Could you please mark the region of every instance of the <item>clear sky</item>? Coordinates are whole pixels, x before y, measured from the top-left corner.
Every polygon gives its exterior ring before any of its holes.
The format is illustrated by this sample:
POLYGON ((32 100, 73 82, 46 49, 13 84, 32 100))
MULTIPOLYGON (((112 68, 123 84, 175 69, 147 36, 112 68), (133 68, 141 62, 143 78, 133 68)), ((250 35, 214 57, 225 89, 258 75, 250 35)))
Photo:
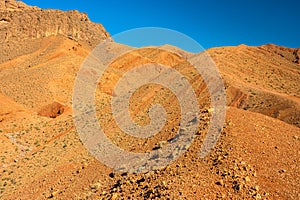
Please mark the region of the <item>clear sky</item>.
POLYGON ((221 46, 233 46, 241 44, 245 44, 253 46, 257 46, 269 43, 290 47, 300 47, 300 0, 196 0, 107 0, 103 1, 99 0, 87 0, 83 1, 65 0, 23 0, 25 3, 43 8, 51 8, 63 10, 78 10, 82 12, 86 12, 92 21, 103 24, 107 31, 112 35, 130 29, 142 27, 162 27, 178 31, 187 35, 195 40, 205 48, 221 46))

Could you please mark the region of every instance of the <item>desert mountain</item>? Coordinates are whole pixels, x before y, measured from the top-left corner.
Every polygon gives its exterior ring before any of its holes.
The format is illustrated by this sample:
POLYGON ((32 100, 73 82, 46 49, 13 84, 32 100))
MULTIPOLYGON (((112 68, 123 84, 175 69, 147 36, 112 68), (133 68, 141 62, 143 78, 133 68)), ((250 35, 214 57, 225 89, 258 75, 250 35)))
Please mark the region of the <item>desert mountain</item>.
POLYGON ((136 152, 146 152, 162 148, 174 138, 178 129, 180 108, 176 99, 172 92, 158 85, 151 85, 140 88, 132 97, 131 111, 134 121, 143 125, 149 123, 148 110, 153 103, 160 103, 166 108, 168 121, 162 131, 148 139, 135 138, 122 133, 113 121, 110 104, 113 93, 112 89, 121 76, 129 69, 142 64, 158 62, 170 66, 185 75, 195 90, 201 110, 199 129, 191 146, 183 155, 168 166, 151 172, 134 174, 117 172, 101 163, 89 153, 80 140, 73 121, 72 112, 72 97, 75 78, 86 57, 97 44, 110 37, 101 25, 90 22, 86 15, 75 11, 44 10, 26 5, 20 1, 0 0, 0 175, 0 199, 191 199, 299 199, 300 171, 300 95, 299 82, 300 78, 299 49, 293 49, 271 45, 257 47, 241 46, 212 48, 207 51, 216 63, 225 84, 227 97, 227 108, 226 119, 221 136, 214 150, 202 160, 198 154, 210 122, 210 97, 205 83, 183 58, 197 56, 166 44, 159 49, 153 47, 138 49, 114 43, 110 51, 133 50, 112 63, 109 73, 105 74, 96 92, 96 109, 98 119, 108 137, 117 145, 126 150, 136 152))
POLYGON ((0 21, 0 32, 1 58, 0 62, 6 61, 15 57, 34 52, 35 51, 40 48, 39 44, 42 39, 51 36, 62 36, 70 39, 74 41, 82 42, 92 47, 101 41, 102 41, 110 36, 105 30, 102 25, 93 23, 89 20, 86 14, 75 11, 64 12, 57 10, 45 10, 35 7, 28 6, 21 2, 17 2, 13 0, 1 0, 0 9, 1 16, 0 21), (20 46, 20 49, 16 49, 16 46, 20 46))

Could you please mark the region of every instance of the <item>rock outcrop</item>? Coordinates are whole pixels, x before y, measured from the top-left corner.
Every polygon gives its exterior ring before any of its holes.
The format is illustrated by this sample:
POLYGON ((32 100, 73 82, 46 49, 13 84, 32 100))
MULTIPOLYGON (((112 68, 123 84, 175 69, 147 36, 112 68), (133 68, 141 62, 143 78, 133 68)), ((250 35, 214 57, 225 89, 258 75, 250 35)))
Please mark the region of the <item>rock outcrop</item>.
POLYGON ((286 58, 288 60, 293 62, 297 64, 300 64, 300 59, 299 61, 300 55, 300 48, 289 48, 281 46, 279 46, 272 44, 268 44, 261 47, 264 48, 268 50, 269 52, 273 52, 281 56, 282 57, 286 58))
POLYGON ((0 3, 0 11, 7 10, 14 11, 18 10, 31 9, 39 9, 36 7, 32 7, 28 6, 22 2, 13 0, 1 0, 0 3))
POLYGON ((101 42, 109 38, 109 35, 101 24, 91 22, 86 14, 75 11, 70 11, 64 12, 64 11, 48 9, 44 10, 35 6, 29 6, 21 2, 13 0, 0 0, 0 64, 22 55, 29 54, 39 49, 42 40, 48 37, 61 37, 68 38, 79 43, 79 44, 89 46, 91 49, 101 42))
POLYGON ((298 64, 300 64, 300 49, 295 49, 293 52, 293 56, 294 54, 295 58, 294 62, 298 64))
POLYGON ((106 39, 109 35, 101 24, 92 23, 88 18, 88 16, 84 13, 80 13, 77 11, 69 11, 67 12, 55 10, 45 10, 34 7, 28 6, 24 3, 11 0, 0 0, 0 43, 11 41, 23 41, 29 39, 36 39, 44 37, 61 35, 80 42, 87 43, 92 46, 106 39))

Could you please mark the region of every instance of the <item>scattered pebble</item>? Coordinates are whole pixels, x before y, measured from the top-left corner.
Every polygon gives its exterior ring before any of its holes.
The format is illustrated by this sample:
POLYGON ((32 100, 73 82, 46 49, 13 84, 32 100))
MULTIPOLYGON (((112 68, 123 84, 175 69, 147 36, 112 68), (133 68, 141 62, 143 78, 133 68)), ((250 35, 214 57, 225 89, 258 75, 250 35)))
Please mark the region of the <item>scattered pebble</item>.
POLYGON ((57 196, 59 193, 59 191, 55 191, 51 193, 49 197, 49 198, 53 198, 57 196))
POLYGON ((220 180, 215 183, 218 185, 223 186, 224 185, 224 181, 222 180, 220 180))

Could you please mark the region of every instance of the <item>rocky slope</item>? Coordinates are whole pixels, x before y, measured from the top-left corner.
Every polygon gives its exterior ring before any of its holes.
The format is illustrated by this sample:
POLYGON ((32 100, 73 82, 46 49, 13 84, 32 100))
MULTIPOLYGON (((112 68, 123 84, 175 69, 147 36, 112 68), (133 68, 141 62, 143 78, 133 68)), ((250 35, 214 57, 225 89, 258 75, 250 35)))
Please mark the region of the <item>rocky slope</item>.
POLYGON ((218 66, 227 87, 228 105, 274 117, 293 125, 300 127, 300 107, 299 103, 300 97, 300 88, 298 87, 300 78, 299 74, 300 66, 297 61, 299 49, 293 49, 272 45, 266 45, 259 47, 250 47, 243 45, 236 47, 225 47, 210 49, 208 51, 218 66))

